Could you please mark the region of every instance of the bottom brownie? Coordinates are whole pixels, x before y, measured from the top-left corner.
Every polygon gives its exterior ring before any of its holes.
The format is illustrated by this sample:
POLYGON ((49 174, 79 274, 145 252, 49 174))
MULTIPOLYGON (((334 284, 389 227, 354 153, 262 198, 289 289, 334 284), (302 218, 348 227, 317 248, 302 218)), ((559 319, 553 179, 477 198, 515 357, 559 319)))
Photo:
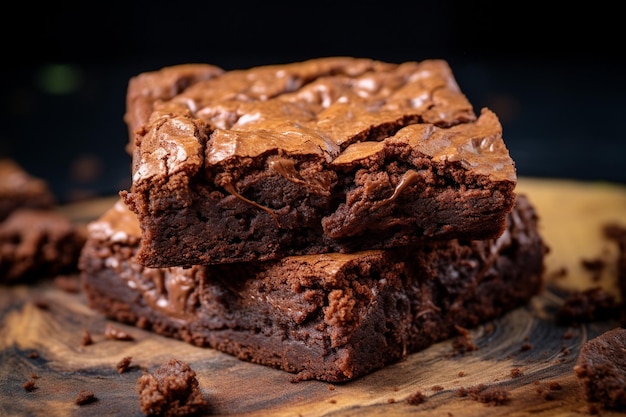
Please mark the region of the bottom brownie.
POLYGON ((145 268, 134 260, 140 242, 140 230, 135 217, 120 201, 102 217, 89 225, 89 236, 79 263, 83 288, 90 306, 110 318, 200 346, 210 347, 247 361, 298 373, 296 380, 316 379, 332 382, 351 380, 398 361, 415 352, 456 334, 459 326, 470 327, 497 317, 525 303, 543 288, 544 256, 548 250, 538 232, 536 212, 524 196, 519 196, 514 211, 509 215, 507 230, 498 240, 440 242, 432 245, 395 250, 291 257, 259 264, 231 264, 182 268, 145 268))

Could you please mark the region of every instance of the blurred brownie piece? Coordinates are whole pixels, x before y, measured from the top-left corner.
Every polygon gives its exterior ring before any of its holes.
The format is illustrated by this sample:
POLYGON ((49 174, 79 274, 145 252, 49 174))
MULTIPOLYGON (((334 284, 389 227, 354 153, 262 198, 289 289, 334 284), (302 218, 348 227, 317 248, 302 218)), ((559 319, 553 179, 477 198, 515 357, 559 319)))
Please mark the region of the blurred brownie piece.
POLYGON ((501 123, 493 112, 486 108, 477 113, 460 89, 446 60, 430 60, 397 64, 349 57, 329 57, 294 63, 220 72, 213 66, 190 64, 142 74, 130 81, 125 119, 131 133, 132 185, 119 195, 138 217, 143 237, 136 261, 151 267, 189 266, 279 259, 284 256, 394 248, 435 240, 462 239, 480 240, 500 237, 513 206, 517 178, 514 163, 503 140, 501 123))
POLYGON ((578 378, 584 398, 591 405, 598 405, 607 409, 626 410, 626 328, 614 328, 586 342, 581 349, 574 370, 578 378))
POLYGON ((33 176, 26 171, 16 162, 7 158, 0 158, 0 221, 6 219, 11 212, 18 208, 40 208, 51 209, 56 203, 56 199, 49 187, 48 183, 42 179, 33 176))
POLYGON ((538 232, 538 218, 530 202, 523 196, 518 196, 515 208, 508 216, 507 228, 498 239, 477 241, 455 240, 433 242, 419 246, 385 250, 372 250, 348 254, 334 253, 288 257, 273 261, 202 266, 162 268, 143 267, 136 259, 141 241, 139 222, 120 200, 100 218, 88 225, 88 239, 80 258, 81 282, 89 305, 109 318, 151 330, 157 334, 180 339, 195 345, 214 348, 243 360, 297 373, 296 380, 314 379, 338 382, 356 378, 404 358, 409 354, 457 334, 459 327, 469 328, 525 304, 543 289, 544 256, 548 250, 538 232))
POLYGON ((13 211, 0 225, 0 284, 10 284, 30 282, 40 279, 49 278, 61 274, 78 272, 78 259, 86 239, 86 230, 84 225, 75 224, 68 218, 62 214, 51 209, 40 209, 20 208, 13 211))

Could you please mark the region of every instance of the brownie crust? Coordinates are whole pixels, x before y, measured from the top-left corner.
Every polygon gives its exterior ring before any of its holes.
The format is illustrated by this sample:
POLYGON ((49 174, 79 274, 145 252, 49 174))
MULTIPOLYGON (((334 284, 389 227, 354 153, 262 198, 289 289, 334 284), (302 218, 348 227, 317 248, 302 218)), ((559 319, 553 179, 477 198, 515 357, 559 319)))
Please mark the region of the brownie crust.
POLYGON ((297 256, 259 263, 163 268, 144 268, 135 259, 140 243, 140 230, 135 216, 120 202, 99 220, 90 224, 90 236, 81 256, 81 280, 89 305, 110 318, 199 346, 214 348, 243 360, 296 373, 299 380, 310 379, 338 382, 354 379, 402 359, 408 355, 457 333, 456 326, 471 327, 522 305, 543 289, 543 259, 547 249, 538 233, 536 213, 526 198, 520 195, 515 209, 509 216, 508 227, 500 238, 492 240, 435 242, 418 247, 367 251, 349 254, 335 253, 297 256))
POLYGON ((496 238, 504 231, 507 215, 512 210, 517 179, 514 164, 504 143, 501 124, 492 110, 482 108, 478 116, 459 88, 446 61, 435 60, 397 64, 347 57, 330 57, 295 63, 221 72, 214 67, 197 64, 166 68, 139 76, 141 81, 131 81, 125 119, 133 135, 129 147, 133 152, 132 186, 120 193, 124 202, 138 217, 143 234, 137 261, 148 267, 186 266, 277 259, 283 256, 393 248, 431 240, 496 238))

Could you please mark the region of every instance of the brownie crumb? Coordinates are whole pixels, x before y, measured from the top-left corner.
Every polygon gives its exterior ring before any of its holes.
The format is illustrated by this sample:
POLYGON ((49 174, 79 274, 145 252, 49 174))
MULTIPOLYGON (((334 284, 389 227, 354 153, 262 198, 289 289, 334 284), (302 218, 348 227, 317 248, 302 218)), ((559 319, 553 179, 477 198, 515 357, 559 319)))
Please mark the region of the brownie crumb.
POLYGON ((423 403, 426 401, 426 397, 422 392, 418 390, 409 396, 406 400, 408 404, 413 405, 418 405, 423 403))
POLYGON ((463 377, 465 376, 465 372, 463 371, 459 371, 457 375, 459 376, 457 377, 463 377))
POLYGON ((187 363, 176 359, 171 359, 151 372, 145 372, 137 379, 137 389, 141 411, 147 415, 160 415, 172 417, 198 414, 207 411, 209 404, 204 398, 200 389, 196 374, 187 363))
POLYGON ((457 396, 462 397, 468 396, 473 400, 492 406, 504 405, 510 401, 510 392, 503 388, 495 386, 488 387, 483 384, 480 384, 476 386, 468 388, 462 387, 457 390, 457 396))
POLYGON ((453 348, 457 354, 461 354, 469 352, 478 350, 477 344, 474 344, 470 331, 467 329, 457 325, 454 326, 458 334, 454 339, 452 343, 453 348))
POLYGON ((23 385, 23 389, 28 392, 31 392, 37 389, 37 388, 36 384, 34 380, 28 380, 30 381, 26 381, 23 385))
POLYGON ((559 391, 563 388, 560 383, 556 381, 551 381, 543 385, 541 385, 539 381, 535 381, 534 384, 539 386, 534 391, 546 401, 551 401, 556 399, 553 391, 559 391))
POLYGON ((330 384, 329 386, 328 384, 328 388, 330 391, 334 391, 336 387, 334 385, 330 384))
POLYGON ((60 275, 55 277, 53 281, 54 285, 59 289, 65 292, 69 293, 76 294, 80 292, 80 281, 78 276, 60 275))
POLYGON ((81 389, 78 394, 74 401, 75 404, 79 405, 83 405, 91 403, 97 400, 94 393, 93 392, 89 390, 81 389))
POLYGON ((558 323, 562 325, 578 325, 589 322, 612 319, 615 316, 619 306, 615 298, 600 287, 595 287, 586 290, 578 291, 572 291, 568 296, 557 312, 556 317, 558 323))
POLYGON ((47 300, 45 300, 41 298, 36 298, 32 301, 35 306, 36 307, 41 310, 48 310, 50 307, 50 305, 47 300))
POLYGON ((439 392, 444 390, 445 388, 443 386, 439 385, 434 385, 436 386, 431 387, 431 390, 434 392, 439 392))
POLYGON ((124 341, 133 341, 134 337, 128 333, 122 330, 115 327, 111 324, 107 323, 104 334, 105 338, 110 339, 124 341))
POLYGON ((520 351, 524 352, 527 351, 532 350, 533 347, 531 343, 526 342, 522 344, 520 348, 520 351))
POLYGON ((519 368, 514 368, 510 371, 512 379, 513 378, 518 378, 524 375, 523 371, 519 368))
POLYGON ((387 401, 387 403, 391 404, 395 403, 395 399, 393 398, 389 398, 387 401))
POLYGON ((39 377, 39 375, 33 372, 32 374, 31 372, 31 378, 34 379, 38 379, 39 377))
POLYGON ((121 374, 125 372, 130 368, 130 364, 132 359, 132 357, 125 357, 119 361, 116 366, 116 368, 119 374, 121 374))
POLYGON ((27 354, 28 358, 35 359, 39 358, 39 353, 36 351, 32 351, 27 354))
POLYGON ((93 340, 89 331, 90 330, 84 329, 82 335, 81 346, 87 346, 93 344, 93 340))

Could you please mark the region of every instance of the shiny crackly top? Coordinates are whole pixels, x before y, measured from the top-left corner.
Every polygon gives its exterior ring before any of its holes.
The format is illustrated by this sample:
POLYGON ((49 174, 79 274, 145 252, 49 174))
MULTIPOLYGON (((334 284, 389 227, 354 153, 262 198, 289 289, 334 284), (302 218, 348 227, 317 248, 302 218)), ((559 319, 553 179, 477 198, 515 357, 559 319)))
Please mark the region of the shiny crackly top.
MULTIPOLYGON (((288 155, 308 155, 324 159, 331 166, 352 164, 382 151, 388 141, 403 141, 426 156, 440 162, 459 162, 461 166, 496 180, 516 181, 514 165, 502 140, 502 129, 496 114, 484 108, 478 118, 466 97, 460 90, 447 63, 442 60, 429 60, 396 64, 346 57, 332 57, 282 65, 273 65, 211 74, 207 79, 193 83, 169 99, 157 100, 137 142, 141 145, 134 162, 134 181, 150 180, 154 177, 184 170, 191 173, 218 165, 236 164, 237 159, 273 154, 288 155)), ((168 82, 172 82, 172 68, 168 68, 168 82)))
MULTIPOLYGON (((136 215, 120 200, 119 200, 99 218, 89 223, 87 227, 90 240, 102 242, 118 243, 127 246, 139 246, 139 241, 141 234, 141 230, 136 215)), ((318 255, 304 255, 284 258, 285 263, 292 259, 302 263, 316 264, 325 268, 335 269, 339 269, 343 263, 348 262, 358 257, 367 255, 378 256, 384 251, 380 250, 369 250, 356 253, 330 253, 318 255)), ((171 268, 171 270, 176 270, 177 268, 171 268)), ((161 268, 165 270, 169 268, 161 268)), ((183 270, 186 268, 178 268, 183 270)))

